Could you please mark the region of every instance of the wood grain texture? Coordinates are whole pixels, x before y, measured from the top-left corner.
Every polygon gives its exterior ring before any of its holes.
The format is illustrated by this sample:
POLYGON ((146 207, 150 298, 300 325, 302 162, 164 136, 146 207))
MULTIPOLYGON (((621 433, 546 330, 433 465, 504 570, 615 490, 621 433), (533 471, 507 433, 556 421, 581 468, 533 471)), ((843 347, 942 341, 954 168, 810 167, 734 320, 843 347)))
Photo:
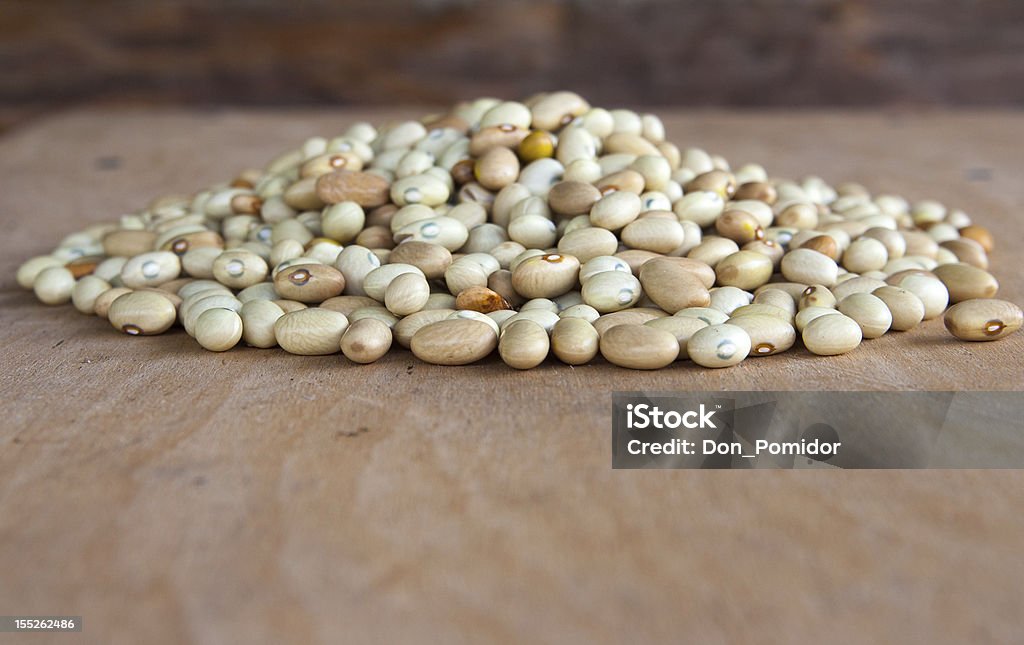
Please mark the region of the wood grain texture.
MULTIPOLYGON (((1019 637, 1023 480, 1019 472, 628 472, 610 470, 610 394, 612 390, 863 389, 1022 389, 1022 335, 991 344, 958 344, 934 321, 921 329, 868 342, 852 354, 823 360, 798 351, 716 372, 683 364, 652 374, 596 364, 574 368, 548 363, 528 373, 511 372, 496 359, 463 368, 430 367, 401 351, 372 366, 354 366, 339 356, 297 358, 276 350, 237 349, 220 356, 205 352, 180 331, 153 338, 128 338, 68 307, 44 308, 13 284, 17 264, 85 225, 134 209, 161 192, 186 192, 232 175, 312 133, 333 133, 368 113, 84 111, 44 120, 0 139, 0 363, 0 401, 0 613, 84 615, 86 643, 520 641, 564 642, 809 640, 828 634, 830 642, 1007 642, 1019 637)), ((777 175, 817 174, 962 207, 1001 235, 991 263, 1008 299, 1024 301, 1018 257, 1022 234, 1024 115, 1002 113, 696 113, 675 113, 666 119, 673 140, 722 153, 735 162, 762 161, 777 175)))
POLYGON ((488 93, 511 97, 569 86, 601 105, 628 97, 649 105, 794 106, 934 105, 1015 106, 1024 101, 1024 4, 1005 0, 831 0, 702 2, 698 0, 353 0, 257 0, 89 0, 0 0, 0 126, 57 108, 99 102, 143 104, 350 105, 438 102, 488 93))

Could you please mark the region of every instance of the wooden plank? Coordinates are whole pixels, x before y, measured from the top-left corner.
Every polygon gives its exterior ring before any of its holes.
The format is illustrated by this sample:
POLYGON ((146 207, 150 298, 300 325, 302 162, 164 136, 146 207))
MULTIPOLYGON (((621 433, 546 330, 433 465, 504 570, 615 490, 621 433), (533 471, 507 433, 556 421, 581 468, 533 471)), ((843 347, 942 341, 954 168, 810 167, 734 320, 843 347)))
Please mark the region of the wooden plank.
POLYGON ((839 106, 912 105, 1019 106, 1024 98, 1024 67, 1020 64, 1024 5, 1018 2, 978 2, 974 0, 919 0, 897 3, 880 0, 802 0, 798 2, 661 0, 579 2, 460 0, 306 0, 299 11, 289 2, 223 0, 202 3, 161 0, 144 2, 3 0, 0 47, 8 73, 0 75, 0 113, 0 127, 57 108, 97 101, 137 104, 350 105, 413 103, 488 93, 511 97, 569 86, 601 104, 630 98, 647 104, 703 106, 839 106))
MULTIPOLYGON (((5 225, 0 262, 0 381, 5 421, 0 427, 0 606, 4 613, 81 613, 91 640, 107 642, 412 640, 439 633, 449 641, 674 639, 689 633, 704 641, 745 641, 770 629, 787 640, 825 631, 843 640, 1007 640, 1018 633, 1022 484, 1019 472, 851 473, 620 472, 610 470, 610 393, 614 390, 861 389, 1022 389, 1021 335, 998 343, 967 345, 952 341, 936 321, 907 334, 890 334, 846 356, 823 360, 799 351, 714 372, 683 364, 657 373, 548 364, 528 373, 511 372, 496 360, 462 368, 428 367, 402 351, 373 366, 355 367, 339 356, 309 358, 251 349, 209 355, 181 332, 133 340, 67 307, 45 309, 12 283, 17 263, 84 225, 136 209, 160 192, 186 192, 224 178, 311 134, 336 132, 367 113, 83 111, 44 120, 0 139, 0 209, 5 225)), ((666 120, 675 141, 720 152, 735 162, 764 161, 774 175, 813 173, 963 207, 1000 235, 992 266, 1008 299, 1024 301, 1024 284, 1014 259, 1024 225, 1019 216, 1024 116, 1005 113, 707 113, 676 113, 666 120)))

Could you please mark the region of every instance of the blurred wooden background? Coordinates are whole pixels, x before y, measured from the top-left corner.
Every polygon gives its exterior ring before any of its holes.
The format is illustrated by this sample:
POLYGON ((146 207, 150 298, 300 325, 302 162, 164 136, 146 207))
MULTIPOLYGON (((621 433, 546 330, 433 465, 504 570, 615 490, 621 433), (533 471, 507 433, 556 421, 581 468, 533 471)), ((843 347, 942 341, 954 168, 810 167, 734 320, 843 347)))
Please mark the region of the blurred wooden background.
POLYGON ((1018 106, 1024 104, 1024 2, 1013 0, 618 0, 504 0, 145 0, 0 0, 0 128, 52 109, 97 102, 190 105, 301 105, 437 103, 484 94, 514 97, 545 88, 572 87, 601 104, 708 106, 834 106, 923 105, 1018 106))

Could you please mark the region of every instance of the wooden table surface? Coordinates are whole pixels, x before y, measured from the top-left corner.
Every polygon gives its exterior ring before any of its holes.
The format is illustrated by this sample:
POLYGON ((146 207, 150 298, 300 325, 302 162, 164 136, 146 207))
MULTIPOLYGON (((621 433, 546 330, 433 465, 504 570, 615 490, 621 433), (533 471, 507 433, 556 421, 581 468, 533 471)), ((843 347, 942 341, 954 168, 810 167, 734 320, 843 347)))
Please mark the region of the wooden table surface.
MULTIPOLYGON (((82 614, 85 628, 76 643, 487 641, 606 642, 636 640, 719 642, 1008 642, 1020 637, 1024 477, 1016 471, 788 472, 613 471, 610 467, 610 407, 612 390, 875 389, 1022 389, 1024 334, 995 344, 954 343, 938 322, 866 343, 850 355, 824 359, 800 351, 716 372, 681 364, 657 373, 549 364, 527 373, 511 372, 495 359, 463 368, 428 367, 403 350, 372 366, 355 367, 339 356, 303 357, 247 348, 211 355, 180 331, 153 338, 128 338, 68 307, 45 308, 14 284, 13 271, 28 256, 48 251, 65 234, 138 208, 157 193, 190 191, 228 177, 315 133, 336 134, 355 118, 381 118, 381 113, 76 111, 41 120, 0 138, 0 363, 0 614, 82 614)), ((762 161, 777 175, 813 174, 958 206, 999 234, 992 266, 1007 299, 1024 302, 1018 249, 1024 240, 1024 113, 720 113, 674 113, 665 119, 673 140, 722 153, 735 163, 762 161)), ((71 642, 76 637, 38 635, 31 642, 71 642)))

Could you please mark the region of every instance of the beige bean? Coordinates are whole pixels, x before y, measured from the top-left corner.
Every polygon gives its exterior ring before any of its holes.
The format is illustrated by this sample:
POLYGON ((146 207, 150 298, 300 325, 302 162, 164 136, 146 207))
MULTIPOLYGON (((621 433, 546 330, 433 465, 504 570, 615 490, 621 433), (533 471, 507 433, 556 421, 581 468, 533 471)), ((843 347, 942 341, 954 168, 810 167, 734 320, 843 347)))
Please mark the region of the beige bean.
POLYGON ((874 290, 872 294, 883 301, 889 310, 892 318, 891 329, 898 331, 906 331, 912 329, 922 322, 925 312, 924 305, 919 298, 908 290, 893 286, 887 285, 874 290))
POLYGON ((318 305, 321 308, 328 309, 342 313, 350 317, 352 313, 359 309, 367 307, 379 307, 380 303, 372 298, 365 296, 342 295, 327 299, 318 305))
POLYGON ((906 241, 903 236, 899 231, 881 227, 876 227, 867 230, 864 235, 882 242, 886 249, 889 260, 902 258, 906 253, 906 241))
POLYGON ((550 298, 559 296, 569 291, 577 284, 580 266, 580 261, 573 255, 558 253, 534 256, 518 264, 512 271, 512 284, 517 293, 527 298, 550 298))
POLYGON ((36 256, 23 263, 19 268, 16 275, 16 282, 24 289, 32 289, 36 278, 43 270, 53 267, 64 267, 64 262, 50 255, 36 256))
POLYGON ((415 273, 403 273, 390 282, 386 289, 384 303, 387 309, 397 316, 405 316, 420 310, 425 305, 430 294, 430 288, 425 276, 415 273))
POLYGON ((618 325, 625 324, 630 324, 641 325, 652 319, 666 317, 666 313, 658 309, 646 308, 634 308, 602 315, 591 323, 601 336, 610 329, 618 325))
MULTIPOLYGON (((343 169, 358 171, 363 168, 363 160, 357 155, 350 152, 331 152, 318 155, 307 160, 299 168, 299 178, 315 177, 338 170, 343 169)), ((234 212, 258 212, 258 204, 251 204, 252 199, 259 200, 255 196, 247 195, 237 195, 231 199, 231 206, 234 212)))
MULTIPOLYGON (((520 311, 541 310, 557 314, 560 310, 558 302, 554 300, 546 298, 534 298, 524 302, 520 307, 520 311)), ((569 291, 565 296, 572 297, 572 294, 579 294, 579 292, 575 292, 569 291)), ((574 300, 574 304, 580 304, 574 300)))
POLYGON ((269 267, 263 258, 250 251, 239 250, 241 251, 225 251, 219 254, 213 263, 212 272, 214 277, 221 283, 231 288, 242 289, 263 282, 268 275, 269 267))
POLYGON ((787 312, 790 316, 794 316, 796 312, 796 303, 794 299, 788 292, 781 289, 770 288, 770 285, 764 285, 768 288, 758 290, 751 304, 765 304, 774 306, 787 312))
POLYGON ((690 307, 705 307, 710 304, 711 299, 707 287, 696 274, 681 263, 666 259, 655 259, 647 262, 640 268, 639 279, 647 296, 666 312, 673 314, 682 309, 690 307))
POLYGON ((862 339, 862 333, 860 325, 850 317, 837 312, 830 313, 813 319, 805 325, 802 331, 802 339, 806 348, 814 354, 825 356, 837 355, 849 352, 858 347, 862 339))
POLYGON ((722 368, 737 365, 748 356, 751 350, 751 338, 744 329, 734 324, 714 324, 696 331, 689 339, 687 343, 687 351, 690 359, 699 365, 712 368, 722 368))
MULTIPOLYGON (((500 334, 501 327, 495 318, 490 315, 470 310, 458 310, 453 313, 449 314, 448 319, 453 320, 463 319, 470 320, 476 320, 484 323, 492 329, 496 335, 500 334)), ((511 317, 502 318, 503 323, 511 317)))
POLYGON ((243 334, 243 324, 239 314, 230 309, 218 308, 205 310, 198 318, 195 325, 195 337, 199 344, 207 350, 218 352, 226 351, 237 345, 243 334))
POLYGON ((800 310, 810 307, 821 307, 834 308, 837 301, 831 290, 823 285, 811 285, 802 292, 799 299, 798 306, 800 310))
POLYGON ((581 262, 586 262, 596 257, 614 254, 618 247, 618 240, 613 233, 605 229, 594 227, 586 227, 566 233, 558 242, 558 250, 562 253, 576 257, 581 262))
POLYGON ((180 287, 177 294, 184 299, 189 299, 204 291, 214 291, 228 295, 232 295, 232 291, 220 283, 213 280, 198 279, 190 282, 180 287))
POLYGON ((773 271, 778 269, 785 254, 785 250, 778 242, 768 239, 763 239, 750 242, 742 246, 740 250, 756 252, 766 256, 770 259, 772 263, 773 271))
POLYGON ((183 304, 184 300, 175 293, 169 290, 165 290, 164 288, 144 288, 136 291, 153 292, 169 300, 176 309, 176 310, 180 311, 180 306, 183 304))
POLYGON ((600 178, 594 182, 596 187, 604 194, 618 190, 625 190, 639 194, 644 192, 645 181, 643 175, 629 167, 636 159, 637 155, 626 153, 606 153, 594 159, 600 171, 600 178))
POLYGON ((52 266, 44 269, 37 274, 33 283, 33 288, 36 298, 41 302, 48 305, 58 305, 67 303, 71 300, 76 282, 73 273, 63 266, 52 266))
MULTIPOLYGON (((675 312, 674 317, 694 318, 702 321, 709 325, 723 324, 728 321, 729 315, 710 307, 688 307, 675 312)), ((743 308, 741 307, 736 310, 737 312, 743 308)))
POLYGON ((363 282, 363 289, 366 295, 380 302, 384 302, 387 287, 395 278, 405 273, 414 273, 422 276, 422 272, 417 267, 407 264, 392 263, 380 266, 374 269, 365 275, 363 282))
POLYGON ((345 357, 354 363, 367 364, 374 362, 386 355, 392 345, 393 339, 392 329, 382 322, 372 318, 364 318, 351 323, 343 334, 340 343, 340 348, 345 357))
POLYGON ((795 317, 792 311, 774 305, 755 302, 745 306, 738 308, 732 312, 730 318, 733 319, 749 315, 767 315, 775 317, 792 324, 795 317))
POLYGON ((200 248, 192 249, 181 255, 181 263, 183 271, 193 278, 208 279, 214 278, 214 265, 218 257, 223 253, 222 249, 214 247, 202 247, 200 248))
POLYGON ((602 197, 601 192, 590 183, 569 180, 556 183, 551 188, 547 197, 551 210, 562 215, 576 215, 590 212, 602 197))
POLYGON ((181 264, 179 257, 175 253, 164 251, 154 251, 134 256, 127 261, 121 272, 121 279, 125 287, 136 289, 146 287, 154 287, 177 278, 180 274, 181 264))
POLYGON ((863 338, 870 339, 879 337, 889 330, 893 321, 891 313, 883 300, 869 293, 854 293, 839 301, 837 308, 839 312, 855 320, 861 328, 863 338))
POLYGON ((528 128, 516 126, 511 124, 502 124, 483 127, 476 132, 472 134, 468 148, 468 153, 476 158, 496 147, 515 148, 531 133, 528 128))
POLYGON ((609 255, 597 256, 586 261, 581 267, 579 279, 583 285, 589 277, 605 271, 618 271, 632 274, 629 265, 619 258, 609 255))
POLYGON ((276 337, 274 331, 274 325, 279 318, 284 315, 284 310, 272 301, 268 300, 256 299, 244 303, 239 313, 242 323, 242 338, 247 345, 260 348, 269 348, 277 345, 276 337))
POLYGON ((526 214, 510 221, 508 229, 508 235, 514 241, 518 242, 528 248, 547 248, 555 244, 558 239, 558 234, 555 223, 545 216, 537 214, 526 214))
MULTIPOLYGON (((244 289, 239 292, 236 297, 243 303, 253 300, 273 300, 279 297, 274 287, 272 282, 263 282, 251 286, 244 289)), ((167 285, 164 285, 160 288, 166 288, 167 285)))
POLYGON ((834 260, 818 252, 803 248, 798 248, 791 251, 784 256, 781 263, 781 272, 786 279, 794 282, 812 285, 818 284, 828 287, 835 285, 838 277, 838 267, 834 260))
POLYGON ((490 190, 497 191, 512 183, 517 179, 520 167, 518 158, 513 151, 501 146, 496 146, 485 153, 475 161, 474 176, 481 185, 490 190))
POLYGON ((344 289, 345 281, 343 274, 333 267, 321 264, 298 264, 278 273, 274 280, 275 288, 280 297, 306 303, 319 303, 329 298, 340 295, 344 289))
POLYGON ((623 228, 620 235, 623 243, 631 248, 647 250, 657 253, 669 253, 684 243, 684 231, 677 219, 673 218, 653 217, 646 217, 634 220, 623 228))
POLYGON ((109 306, 107 317, 113 327, 129 335, 156 335, 164 332, 172 326, 178 313, 170 300, 153 291, 132 291, 119 296, 109 306))
POLYGON ((806 325, 816 318, 823 315, 836 314, 840 313, 834 307, 810 306, 800 310, 796 315, 794 319, 794 324, 798 332, 802 332, 806 325))
POLYGON ((394 239, 397 244, 409 240, 428 242, 440 245, 451 251, 457 251, 468 241, 469 233, 465 226, 457 219, 446 217, 436 217, 428 219, 421 220, 403 227, 394 234, 394 239))
POLYGON ((669 161, 661 155, 660 149, 655 148, 659 154, 644 154, 639 156, 630 164, 629 168, 641 174, 645 182, 645 190, 650 191, 658 191, 663 190, 671 179, 672 170, 669 161))
POLYGON ((617 132, 610 135, 604 139, 604 150, 605 154, 628 154, 638 156, 643 156, 648 155, 660 157, 661 153, 655 145, 638 134, 623 132, 617 132))
POLYGON ((714 224, 719 215, 723 213, 725 206, 725 202, 721 195, 711 191, 702 191, 692 192, 688 191, 685 195, 673 204, 673 210, 681 221, 691 221, 704 228, 708 227, 714 224))
MULTIPOLYGON (((284 220, 276 223, 271 227, 269 243, 273 245, 285 240, 294 240, 306 246, 314 239, 314 232, 301 221, 297 218, 284 220)), ((267 241, 258 236, 259 241, 267 241)))
POLYGON ((731 319, 728 323, 739 327, 746 331, 750 339, 751 345, 750 356, 767 356, 777 354, 785 351, 792 347, 796 339, 796 331, 793 325, 775 316, 759 314, 752 314, 731 319))
POLYGON ((687 258, 704 263, 711 267, 714 267, 724 258, 740 250, 736 242, 726 238, 714 236, 707 236, 696 246, 687 253, 687 258))
POLYGON ((514 314, 513 316, 507 317, 501 323, 500 328, 503 328, 516 321, 521 320, 529 320, 538 324, 546 330, 550 332, 560 319, 558 314, 552 311, 544 309, 526 309, 514 314))
POLYGON ((477 262, 460 258, 452 262, 446 270, 444 275, 446 284, 450 293, 457 294, 473 287, 486 287, 489 277, 487 271, 477 262))
POLYGON ((583 286, 582 295, 584 303, 591 306, 600 313, 607 313, 624 309, 634 306, 641 297, 641 282, 631 274, 619 271, 607 271, 591 276, 583 286))
POLYGON ((515 101, 504 101, 497 104, 487 110, 480 118, 479 127, 484 128, 504 125, 508 125, 524 129, 529 127, 533 118, 530 108, 523 104, 515 101))
POLYGON ((963 263, 955 263, 938 266, 933 270, 934 275, 946 286, 949 293, 949 301, 954 304, 965 300, 992 298, 998 291, 999 285, 995 278, 985 270, 963 263))
POLYGON ((838 302, 852 294, 857 293, 870 293, 879 288, 886 285, 885 281, 879 279, 866 276, 858 276, 842 280, 830 289, 838 302))
POLYGON ((198 293, 184 300, 178 310, 180 320, 184 329, 190 336, 194 336, 194 328, 199 316, 208 309, 215 308, 227 308, 237 311, 241 309, 242 303, 229 293, 212 291, 198 293))
POLYGON ((353 201, 343 201, 326 207, 322 214, 321 226, 324 235, 345 245, 355 239, 364 227, 366 220, 365 212, 359 204, 353 201))
POLYGON ((669 332, 675 337, 679 345, 679 353, 677 360, 689 359, 687 344, 691 336, 699 330, 708 326, 708 322, 695 317, 670 316, 646 321, 644 325, 669 332))
POLYGON ((586 113, 590 108, 589 103, 577 94, 569 91, 559 91, 546 94, 531 105, 532 123, 533 127, 544 130, 555 130, 570 123, 576 118, 586 113))
POLYGON ((1012 302, 995 299, 969 299, 953 305, 947 311, 944 318, 945 327, 957 338, 968 341, 989 341, 1004 338, 1020 329, 1023 321, 1021 308, 1012 302))
POLYGON ((438 244, 410 239, 396 246, 388 260, 392 263, 399 263, 412 265, 421 270, 427 279, 438 279, 444 276, 445 271, 452 262, 452 255, 449 250, 438 244))
POLYGON ((363 285, 365 278, 373 270, 381 266, 380 259, 368 248, 358 245, 351 245, 344 248, 339 255, 334 265, 344 276, 344 293, 348 295, 366 295, 363 285))
POLYGON ((731 286, 750 291, 768 282, 773 272, 773 264, 770 258, 760 253, 742 250, 724 257, 716 266, 715 270, 718 284, 725 286, 731 286))
POLYGON ((987 270, 989 266, 988 256, 982 246, 977 242, 968 238, 959 238, 942 242, 940 247, 953 253, 957 262, 969 264, 983 270, 987 270))
POLYGON ((409 204, 395 211, 389 219, 387 224, 393 233, 397 233, 400 230, 412 224, 425 220, 432 219, 439 214, 432 208, 422 204, 409 204))
POLYGON ((493 328, 479 320, 464 318, 455 318, 441 321, 423 326, 413 335, 410 345, 413 354, 422 361, 439 365, 464 365, 479 361, 489 355, 498 346, 498 338, 493 328))
POLYGON ((405 317, 396 323, 392 329, 394 341, 406 349, 410 348, 411 339, 419 329, 427 325, 446 319, 456 311, 452 308, 438 308, 434 309, 425 309, 405 317))
POLYGON ((399 206, 404 206, 408 204, 422 204, 433 207, 444 203, 449 199, 450 189, 443 181, 428 173, 400 178, 392 184, 390 190, 390 195, 392 202, 399 206))
POLYGON ((148 252, 153 251, 156 247, 157 233, 147 230, 116 230, 105 235, 102 242, 105 255, 112 256, 133 257, 148 252))
POLYGON ((93 314, 96 300, 101 294, 112 288, 109 282, 93 275, 88 275, 79 279, 74 285, 71 295, 71 300, 74 307, 80 312, 84 314, 93 314))
POLYGON ((271 302, 277 305, 286 313, 306 309, 307 305, 293 300, 283 299, 276 299, 271 302))
POLYGON ((498 350, 503 361, 508 365, 516 369, 531 369, 544 361, 549 351, 550 343, 547 331, 537 323, 526 319, 520 319, 509 324, 503 328, 499 339, 498 350))
POLYGON ((643 208, 640 196, 630 192, 622 191, 616 191, 603 196, 590 209, 590 220, 593 226, 614 231, 619 230, 635 221, 643 208))
POLYGON ((321 308, 306 308, 285 313, 274 323, 274 333, 278 343, 286 352, 299 355, 325 355, 340 352, 340 339, 349 325, 349 320, 344 314, 321 308))
POLYGON ((869 237, 863 237, 852 242, 842 255, 842 261, 844 268, 851 272, 858 273, 882 269, 888 261, 888 251, 885 245, 879 240, 869 237))
POLYGON ((377 305, 375 306, 362 307, 353 311, 348 317, 350 324, 363 319, 375 319, 385 324, 391 329, 398 322, 399 318, 393 314, 383 306, 377 305))
POLYGON ((610 328, 601 335, 599 347, 601 353, 610 363, 623 367, 646 370, 663 368, 675 361, 679 353, 679 344, 674 335, 664 330, 640 324, 622 324, 610 328))
POLYGON ((741 289, 734 287, 719 287, 710 290, 710 302, 709 307, 716 309, 728 315, 737 308, 751 303, 753 295, 741 289))
POLYGON ((108 318, 109 309, 113 302, 115 300, 122 295, 133 291, 123 287, 114 287, 98 295, 94 302, 94 312, 99 318, 104 319, 108 318))
POLYGON ((289 186, 282 195, 286 204, 297 211, 318 210, 324 207, 325 203, 318 190, 318 179, 336 174, 332 172, 318 177, 312 176, 300 179, 289 186))
POLYGON ((599 334, 592 324, 585 319, 573 317, 567 317, 559 320, 552 329, 550 339, 550 350, 560 361, 569 365, 580 365, 588 363, 595 357, 599 350, 599 334))
POLYGON ((428 298, 427 303, 424 307, 424 310, 439 309, 454 309, 456 305, 456 297, 446 293, 442 293, 432 293, 428 298))

